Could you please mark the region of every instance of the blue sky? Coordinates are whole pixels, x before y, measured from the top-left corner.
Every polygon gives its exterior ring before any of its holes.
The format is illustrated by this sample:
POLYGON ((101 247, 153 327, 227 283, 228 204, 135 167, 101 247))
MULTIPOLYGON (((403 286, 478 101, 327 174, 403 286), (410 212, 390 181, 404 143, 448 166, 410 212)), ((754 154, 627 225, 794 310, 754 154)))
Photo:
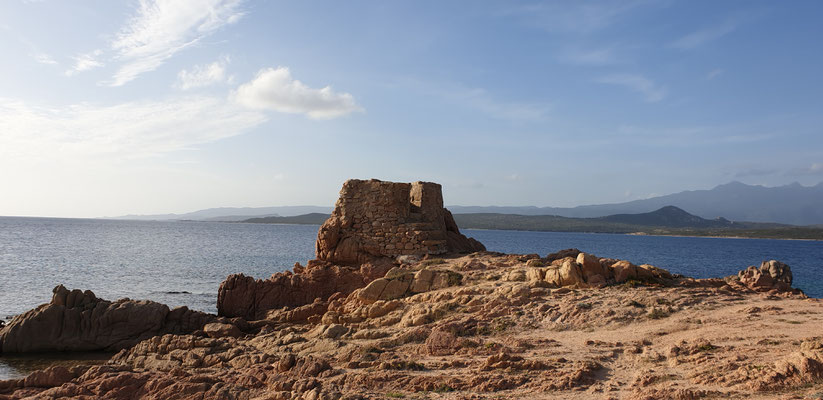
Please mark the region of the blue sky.
POLYGON ((613 1, 595 2, 400 1, 300 2, 223 0, 60 1, 0 1, 0 169, 0 215, 68 216, 79 217, 176 212, 223 206, 332 205, 344 179, 371 178, 400 181, 430 180, 443 184, 446 204, 567 206, 624 201, 685 190, 709 188, 732 180, 774 186, 796 181, 808 185, 823 181, 823 24, 823 3, 816 1, 613 1))

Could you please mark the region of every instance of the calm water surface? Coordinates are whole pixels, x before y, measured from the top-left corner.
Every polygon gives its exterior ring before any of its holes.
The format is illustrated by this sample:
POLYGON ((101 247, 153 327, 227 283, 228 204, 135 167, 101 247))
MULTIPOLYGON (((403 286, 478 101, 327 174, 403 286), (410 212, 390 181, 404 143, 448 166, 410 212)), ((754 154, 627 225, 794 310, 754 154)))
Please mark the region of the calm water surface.
MULTIPOLYGON (((50 301, 52 288, 61 283, 68 288, 92 289, 99 297, 111 300, 122 298, 151 299, 173 307, 183 305, 200 311, 215 312, 218 285, 228 274, 241 272, 261 279, 290 268, 297 262, 303 263, 314 257, 314 243, 319 226, 197 222, 170 222, 0 217, 0 317, 5 319, 50 301)), ((648 263, 685 275, 697 277, 720 277, 733 274, 747 265, 758 265, 762 260, 776 259, 791 265, 797 287, 814 297, 823 297, 823 242, 782 240, 667 237, 600 234, 478 230, 464 230, 466 234, 483 242, 489 250, 511 253, 537 253, 543 256, 551 252, 572 247, 604 257, 627 259, 637 264, 648 263)), ((31 361, 0 358, 0 380, 25 374, 31 361)))

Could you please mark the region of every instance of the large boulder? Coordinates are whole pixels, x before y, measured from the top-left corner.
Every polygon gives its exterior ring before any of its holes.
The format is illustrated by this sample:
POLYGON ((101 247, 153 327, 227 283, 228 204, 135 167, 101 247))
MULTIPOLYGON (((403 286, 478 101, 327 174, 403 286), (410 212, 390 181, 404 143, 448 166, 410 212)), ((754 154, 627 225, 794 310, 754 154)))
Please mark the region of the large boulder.
POLYGON ((461 284, 462 275, 456 272, 448 270, 435 270, 426 268, 415 272, 394 268, 383 277, 370 282, 367 286, 357 292, 357 297, 362 303, 369 304, 381 300, 390 300, 397 299, 414 294, 441 289, 461 284))
POLYGON ((599 287, 605 285, 607 281, 613 277, 610 268, 604 268, 599 258, 593 255, 581 252, 577 256, 576 261, 581 267, 581 272, 584 279, 589 285, 599 287))
POLYGON ((755 290, 770 290, 775 289, 781 291, 790 291, 793 278, 790 267, 784 263, 774 260, 762 261, 760 268, 750 266, 746 269, 739 272, 738 277, 741 283, 755 290))
POLYGON ((53 291, 53 297, 51 301, 16 317, 0 331, 0 354, 60 351, 115 351, 130 347, 140 341, 157 335, 169 333, 181 334, 190 333, 217 319, 214 315, 193 311, 183 307, 171 310, 165 305, 150 301, 138 301, 123 299, 113 302, 97 298, 91 291, 69 290, 60 284, 53 291))
POLYGON ((584 286, 585 282, 580 265, 575 261, 568 257, 560 266, 551 266, 546 269, 544 278, 546 282, 557 287, 568 286, 584 286))
POLYGON ((580 249, 573 248, 561 250, 557 252, 546 255, 546 262, 551 263, 557 260, 561 260, 568 257, 576 258, 581 253, 580 249))
POLYGON ((317 260, 310 261, 306 267, 296 266, 294 273, 290 271, 274 274, 268 279, 262 280, 240 274, 229 275, 221 284, 218 291, 218 315, 228 317, 241 317, 251 321, 265 318, 268 311, 285 307, 297 307, 313 303, 318 298, 325 300, 336 293, 347 295, 357 289, 364 287, 373 280, 383 276, 393 266, 388 260, 382 259, 359 267, 343 266, 317 260))

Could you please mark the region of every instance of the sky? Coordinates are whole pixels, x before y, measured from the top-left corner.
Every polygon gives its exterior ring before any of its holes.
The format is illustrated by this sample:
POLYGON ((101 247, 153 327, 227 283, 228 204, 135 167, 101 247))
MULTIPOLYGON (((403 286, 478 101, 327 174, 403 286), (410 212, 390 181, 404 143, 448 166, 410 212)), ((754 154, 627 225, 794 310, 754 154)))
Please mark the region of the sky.
POLYGON ((568 206, 628 201, 687 190, 706 189, 731 181, 776 186, 796 181, 808 186, 823 181, 823 6, 823 1, 721 1, 410 1, 76 0, 5 0, 0 7, 0 215, 86 217, 187 212, 205 208, 333 204, 346 178, 441 182, 446 204, 568 206))

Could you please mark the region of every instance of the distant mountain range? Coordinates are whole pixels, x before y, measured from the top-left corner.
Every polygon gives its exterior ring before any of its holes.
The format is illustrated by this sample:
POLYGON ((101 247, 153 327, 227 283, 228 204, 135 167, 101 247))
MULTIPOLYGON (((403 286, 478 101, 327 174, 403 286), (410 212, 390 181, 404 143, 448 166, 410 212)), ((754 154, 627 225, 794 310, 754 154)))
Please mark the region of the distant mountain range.
MULTIPOLYGON (((723 217, 735 221, 764 222, 798 225, 823 225, 823 182, 809 187, 795 183, 777 187, 768 187, 732 182, 707 190, 685 191, 673 194, 646 199, 614 204, 587 205, 570 208, 525 206, 521 207, 486 206, 446 206, 455 214, 514 214, 526 216, 542 215, 579 218, 616 217, 620 214, 635 214, 648 213, 667 206, 674 206, 707 220, 723 217)), ((274 217, 292 217, 315 213, 328 215, 334 208, 318 206, 284 206, 276 207, 213 208, 184 214, 128 215, 114 218, 120 219, 167 220, 243 221, 251 218, 274 217)))
POLYGON ((470 229, 490 229, 579 232, 628 233, 641 232, 650 233, 656 230, 728 230, 751 229, 768 229, 791 226, 771 223, 742 222, 730 221, 724 218, 706 219, 691 214, 675 206, 666 206, 652 212, 633 214, 618 214, 601 217, 589 218, 579 218, 545 215, 527 215, 488 213, 453 214, 459 227, 470 229))
POLYGON ((478 213, 487 213, 533 215, 553 215, 566 217, 591 218, 617 214, 645 213, 670 205, 684 209, 693 214, 708 219, 723 217, 736 221, 765 222, 799 225, 810 225, 823 224, 823 182, 811 187, 803 186, 797 183, 776 187, 767 187, 756 185, 748 185, 738 182, 732 182, 707 190, 685 191, 673 194, 622 203, 580 206, 571 208, 541 207, 453 206, 447 207, 455 214, 478 213))
MULTIPOLYGON (((731 221, 724 218, 708 219, 693 215, 675 206, 666 206, 652 212, 633 214, 621 214, 592 218, 575 218, 547 215, 529 215, 486 213, 453 214, 457 224, 464 229, 524 230, 533 231, 613 233, 622 233, 664 235, 747 237, 794 239, 823 239, 823 230, 819 227, 802 227, 781 224, 731 221)), ((296 224, 321 225, 330 215, 318 212, 299 216, 254 218, 239 222, 251 223, 296 224)))
POLYGON ((288 217, 313 213, 330 213, 333 207, 309 206, 278 206, 276 207, 228 207, 204 209, 188 213, 178 214, 129 215, 114 217, 105 217, 111 219, 144 220, 182 220, 215 221, 232 222, 245 220, 250 218, 276 216, 288 217))
POLYGON ((238 222, 255 223, 286 224, 320 225, 324 223, 330 216, 330 214, 324 213, 309 213, 309 214, 294 216, 283 217, 279 216, 274 216, 253 218, 238 222))

